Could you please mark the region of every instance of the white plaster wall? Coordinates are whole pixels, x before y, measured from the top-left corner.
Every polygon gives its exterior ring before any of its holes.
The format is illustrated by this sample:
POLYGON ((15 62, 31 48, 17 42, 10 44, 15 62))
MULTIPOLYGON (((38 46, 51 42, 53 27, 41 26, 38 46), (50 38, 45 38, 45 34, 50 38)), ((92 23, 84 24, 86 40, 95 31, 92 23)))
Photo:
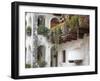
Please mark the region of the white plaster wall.
MULTIPOLYGON (((32 64, 32 51, 33 39, 33 32, 31 36, 27 36, 26 34, 26 46, 27 50, 26 55, 26 64, 32 64), (31 49, 32 50, 28 50, 30 45, 31 49)), ((33 18, 33 14, 31 13, 27 13, 26 18, 27 24, 26 29, 29 25, 32 29, 33 31, 33 22, 29 22, 29 18, 31 17, 31 21, 34 21, 32 20, 33 18)))
POLYGON ((89 42, 89 37, 85 37, 84 44, 84 51, 85 49, 84 53, 85 57, 84 58, 83 65, 89 65, 90 60, 89 62, 90 59, 89 56, 90 56, 89 47, 90 49, 89 45, 90 47, 89 42))
POLYGON ((46 37, 42 36, 43 35, 38 35, 39 45, 41 45, 45 46, 45 62, 47 63, 46 66, 46 67, 50 67, 51 55, 51 49, 52 45, 47 41, 46 37))
MULTIPOLYGON (((58 51, 59 49, 58 54, 58 66, 73 66, 77 64, 73 63, 69 63, 68 61, 69 59, 74 59, 75 61, 75 59, 82 60, 80 59, 84 60, 83 63, 83 65, 88 65, 89 63, 89 48, 88 50, 89 46, 89 37, 84 37, 84 39, 80 39, 71 41, 60 45, 59 46, 58 51), (72 58, 69 58, 69 55, 68 56, 69 52, 72 52, 70 51, 77 48, 79 48, 77 51, 79 52, 77 54, 72 56, 73 57, 70 56, 72 58), (62 56, 63 58, 62 53, 63 50, 66 50, 66 63, 63 63, 62 61, 62 56)), ((44 36, 43 38, 42 36, 42 39, 40 40, 43 44, 44 45, 46 46, 46 54, 45 59, 47 63, 47 66, 50 66, 51 56, 51 50, 52 44, 51 44, 48 42, 47 41, 44 36)), ((49 14, 45 14, 45 26, 49 28, 50 28, 50 23, 51 19, 55 17, 55 16, 49 14)))
POLYGON ((83 60, 83 64, 81 65, 88 65, 89 63, 89 37, 84 37, 84 39, 74 40, 63 44, 59 46, 58 57, 59 60, 58 61, 59 66, 73 66, 77 64, 73 63, 69 63, 68 60, 71 59, 69 60, 73 59, 71 60, 75 59, 79 60, 77 59, 81 60, 82 59, 83 60), (72 58, 68 56, 70 55, 68 55, 69 53, 70 52, 74 49, 76 48, 81 48, 77 51, 80 53, 76 54, 75 54, 73 51, 74 55, 72 55, 72 58), (62 60, 62 54, 63 56, 62 51, 65 50, 66 50, 66 63, 63 63, 62 60))
MULTIPOLYGON (((41 35, 38 36, 40 41, 42 42, 40 43, 46 47, 45 54, 45 60, 47 64, 46 63, 46 67, 50 67, 51 57, 51 52, 52 44, 49 42, 47 41, 49 40, 45 39, 47 38, 41 35)), ((45 16, 45 27, 48 27, 50 30, 50 28, 51 24, 50 26, 51 22, 50 24, 52 18, 56 17, 51 14, 47 14, 43 13, 45 14, 41 14, 45 16)))
MULTIPOLYGON (((33 50, 34 52, 33 47, 34 49, 33 40, 34 42, 33 35, 33 31, 31 36, 27 36, 26 34, 26 46, 27 50, 26 55, 26 64, 31 64, 32 65, 34 60, 33 55, 33 50), (28 50, 29 46, 31 47, 31 50, 28 50)), ((39 14, 31 13, 27 13, 26 18, 27 24, 26 29, 28 26, 32 27, 32 32, 33 30, 33 26, 35 25, 36 27, 36 22, 32 22, 35 20, 33 20, 35 16, 42 15, 46 16, 45 17, 45 26, 49 28, 50 28, 50 20, 53 16, 52 15, 44 14, 39 14), (31 17, 32 21, 30 24, 29 20, 29 17, 31 17)), ((38 35, 39 46, 40 45, 41 45, 45 46, 46 50, 45 48, 45 60, 47 64, 46 66, 49 67, 50 65, 50 59, 51 51, 50 53, 51 48, 51 44, 47 41, 46 37, 42 36, 43 35, 38 35)))
MULTIPOLYGON (((26 55, 26 64, 31 64, 32 68, 33 66, 33 62, 35 62, 35 58, 33 57, 34 47, 34 43, 33 32, 34 30, 33 29, 36 25, 37 24, 35 20, 34 20, 36 16, 35 13, 29 13, 31 12, 27 13, 26 18, 27 24, 26 29, 29 25, 31 27, 32 31, 31 32, 31 36, 27 36, 26 34, 26 46, 27 50, 26 55), (31 22, 29 22, 29 18, 31 17, 31 22), (32 50, 28 50, 30 45, 31 49, 32 50)), ((37 33, 36 31, 35 33, 37 33)), ((25 29, 25 31, 26 31, 26 30, 25 29)))

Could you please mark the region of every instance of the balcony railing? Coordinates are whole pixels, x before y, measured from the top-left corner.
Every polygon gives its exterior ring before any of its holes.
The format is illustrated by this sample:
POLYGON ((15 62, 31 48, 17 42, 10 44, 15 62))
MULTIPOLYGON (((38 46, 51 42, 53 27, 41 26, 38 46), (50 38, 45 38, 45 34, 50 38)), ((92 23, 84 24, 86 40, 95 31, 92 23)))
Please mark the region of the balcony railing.
MULTIPOLYGON (((81 26, 80 28, 73 30, 65 32, 63 31, 61 35, 60 33, 58 40, 59 38, 58 42, 59 40, 59 44, 68 42, 69 41, 73 40, 77 40, 77 38, 81 38, 82 39, 85 33, 88 34, 89 34, 89 28, 84 27, 82 28, 81 26), (78 32, 77 33, 77 31, 78 31, 78 32)), ((55 31, 56 31, 56 29, 57 27, 63 29, 64 25, 65 27, 64 23, 60 23, 62 24, 59 24, 51 28, 53 29, 50 30, 55 31)), ((52 38, 51 41, 53 43, 55 43, 55 40, 51 37, 52 38)))

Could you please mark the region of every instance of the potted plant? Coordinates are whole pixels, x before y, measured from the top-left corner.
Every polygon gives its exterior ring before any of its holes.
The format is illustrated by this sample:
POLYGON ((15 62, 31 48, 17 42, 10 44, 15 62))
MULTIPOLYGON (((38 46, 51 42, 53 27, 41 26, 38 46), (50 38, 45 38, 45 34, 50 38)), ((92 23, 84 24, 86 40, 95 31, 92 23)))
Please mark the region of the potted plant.
POLYGON ((29 25, 26 29, 26 34, 29 36, 31 36, 32 30, 30 26, 29 25))
POLYGON ((40 25, 37 30, 37 33, 46 37, 47 37, 50 30, 46 27, 44 25, 40 25))

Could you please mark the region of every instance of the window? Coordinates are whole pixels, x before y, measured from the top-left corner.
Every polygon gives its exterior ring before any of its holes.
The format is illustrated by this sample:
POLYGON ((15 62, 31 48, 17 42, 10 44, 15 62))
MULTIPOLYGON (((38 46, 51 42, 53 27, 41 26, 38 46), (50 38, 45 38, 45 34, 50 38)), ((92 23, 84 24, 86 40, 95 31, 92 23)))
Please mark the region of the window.
POLYGON ((65 64, 66 60, 66 51, 65 50, 61 51, 63 52, 63 61, 65 64))
POLYGON ((52 18, 51 21, 51 28, 59 24, 59 22, 58 18, 52 18))
POLYGON ((43 15, 39 15, 38 18, 38 26, 42 26, 40 25, 45 26, 45 17, 43 15))

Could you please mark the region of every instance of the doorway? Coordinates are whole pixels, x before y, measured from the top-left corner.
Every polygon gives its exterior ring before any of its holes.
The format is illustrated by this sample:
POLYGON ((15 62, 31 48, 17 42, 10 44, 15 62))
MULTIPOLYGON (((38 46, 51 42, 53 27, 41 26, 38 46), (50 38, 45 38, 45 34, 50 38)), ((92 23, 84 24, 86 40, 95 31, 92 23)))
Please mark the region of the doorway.
POLYGON ((58 53, 54 47, 52 47, 51 50, 51 65, 50 63, 51 67, 57 67, 58 65, 58 53))
POLYGON ((45 67, 46 64, 45 59, 45 46, 42 46, 42 45, 38 47, 37 52, 37 62, 40 68, 41 67, 45 67))

